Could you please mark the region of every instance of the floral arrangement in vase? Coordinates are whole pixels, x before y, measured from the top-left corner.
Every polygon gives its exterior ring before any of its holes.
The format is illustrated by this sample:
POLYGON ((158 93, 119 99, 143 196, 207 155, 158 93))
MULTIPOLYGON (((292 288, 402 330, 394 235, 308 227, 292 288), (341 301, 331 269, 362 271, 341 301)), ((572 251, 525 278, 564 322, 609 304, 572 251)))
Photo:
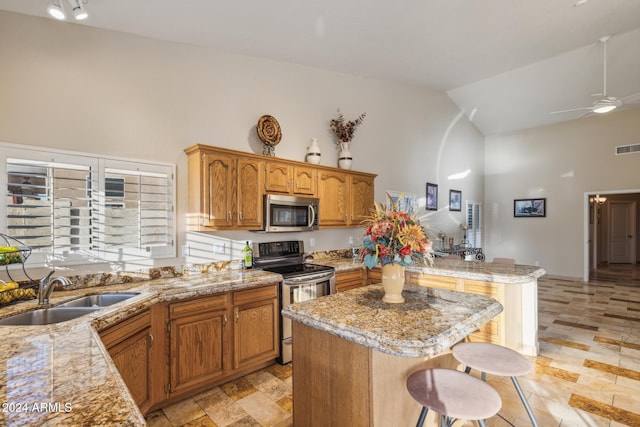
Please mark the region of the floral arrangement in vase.
POLYGON ((330 128, 335 134, 337 138, 337 144, 339 148, 342 148, 342 143, 349 143, 353 138, 355 132, 358 127, 363 121, 366 115, 366 112, 362 114, 352 121, 346 121, 343 115, 338 108, 338 118, 330 120, 330 128))
MULTIPOLYGON (((379 264, 383 266, 387 264, 394 263, 404 267, 414 265, 419 262, 433 264, 432 243, 427 236, 423 227, 411 216, 407 212, 399 210, 396 202, 387 194, 389 201, 388 207, 376 202, 375 210, 370 217, 363 222, 366 226, 365 234, 359 254, 367 267, 372 268, 379 264)), ((402 193, 399 198, 403 197, 402 193)))

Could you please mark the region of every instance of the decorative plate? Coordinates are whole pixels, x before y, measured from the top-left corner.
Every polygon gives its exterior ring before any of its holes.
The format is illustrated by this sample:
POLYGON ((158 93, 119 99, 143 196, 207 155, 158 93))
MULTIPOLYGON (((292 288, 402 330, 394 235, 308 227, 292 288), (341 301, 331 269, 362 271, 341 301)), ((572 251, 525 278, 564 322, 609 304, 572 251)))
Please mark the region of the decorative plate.
POLYGON ((265 145, 274 146, 279 143, 282 137, 280 126, 277 120, 273 117, 269 115, 263 115, 258 121, 257 130, 258 135, 265 145))

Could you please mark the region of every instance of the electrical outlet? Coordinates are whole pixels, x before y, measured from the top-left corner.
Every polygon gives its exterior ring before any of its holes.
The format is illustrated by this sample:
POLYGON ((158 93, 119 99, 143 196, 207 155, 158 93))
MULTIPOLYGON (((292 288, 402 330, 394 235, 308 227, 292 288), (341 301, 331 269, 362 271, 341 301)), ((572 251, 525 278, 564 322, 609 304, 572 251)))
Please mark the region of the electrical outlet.
POLYGON ((315 238, 310 238, 309 241, 309 246, 311 247, 315 247, 315 238))
POLYGON ((216 254, 224 254, 225 252, 225 245, 223 244, 213 244, 213 253, 216 254))
POLYGON ((181 247, 182 255, 183 257, 187 257, 190 256, 190 248, 188 245, 184 245, 181 247))
POLYGON ((352 245, 354 244, 354 240, 353 236, 349 236, 348 241, 349 244, 352 245))

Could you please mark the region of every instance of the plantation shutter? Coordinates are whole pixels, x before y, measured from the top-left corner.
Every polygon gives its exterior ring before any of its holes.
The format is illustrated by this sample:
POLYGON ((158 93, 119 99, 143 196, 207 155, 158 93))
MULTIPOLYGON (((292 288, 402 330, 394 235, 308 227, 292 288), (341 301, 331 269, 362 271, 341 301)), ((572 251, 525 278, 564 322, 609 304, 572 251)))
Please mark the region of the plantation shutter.
POLYGON ((57 262, 106 260, 117 261, 175 256, 175 218, 174 211, 175 189, 173 165, 98 158, 90 155, 80 155, 45 151, 39 148, 25 149, 11 145, 0 153, 0 167, 4 166, 0 178, 0 186, 6 189, 6 205, 0 205, 0 231, 31 247, 33 251, 31 258, 37 262, 46 262, 54 257, 57 262))
POLYGON ((54 161, 43 161, 15 158, 7 158, 8 191, 7 196, 7 234, 32 247, 35 252, 60 253, 92 249, 93 206, 95 202, 89 186, 94 175, 93 167, 88 164, 83 165, 54 161))
POLYGON ((482 210, 481 204, 467 200, 466 205, 467 232, 467 238, 471 247, 476 248, 482 248, 482 227, 481 208, 482 210))
POLYGON ((104 168, 104 203, 100 237, 101 245, 108 254, 115 251, 136 252, 152 252, 157 255, 163 251, 163 247, 171 248, 173 244, 174 217, 173 210, 173 177, 172 168, 125 161, 104 161, 108 166, 104 168))

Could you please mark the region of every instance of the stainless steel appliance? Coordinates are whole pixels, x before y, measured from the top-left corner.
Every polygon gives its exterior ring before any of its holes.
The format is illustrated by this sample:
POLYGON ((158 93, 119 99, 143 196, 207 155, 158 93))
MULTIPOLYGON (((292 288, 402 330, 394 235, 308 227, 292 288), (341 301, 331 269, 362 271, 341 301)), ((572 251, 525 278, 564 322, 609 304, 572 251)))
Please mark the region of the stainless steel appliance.
POLYGON ((264 232, 281 232, 304 231, 314 230, 318 228, 318 213, 319 199, 280 195, 269 194, 264 196, 264 232))
MULTIPOLYGON (((304 263, 304 245, 302 241, 276 241, 278 242, 254 243, 254 257, 255 267, 267 271, 277 273, 283 276, 280 292, 280 310, 289 305, 321 297, 335 292, 335 269, 331 267, 307 263, 304 263)), ((292 353, 291 320, 280 316, 280 335, 281 341, 279 363, 284 364, 291 362, 292 353)))

